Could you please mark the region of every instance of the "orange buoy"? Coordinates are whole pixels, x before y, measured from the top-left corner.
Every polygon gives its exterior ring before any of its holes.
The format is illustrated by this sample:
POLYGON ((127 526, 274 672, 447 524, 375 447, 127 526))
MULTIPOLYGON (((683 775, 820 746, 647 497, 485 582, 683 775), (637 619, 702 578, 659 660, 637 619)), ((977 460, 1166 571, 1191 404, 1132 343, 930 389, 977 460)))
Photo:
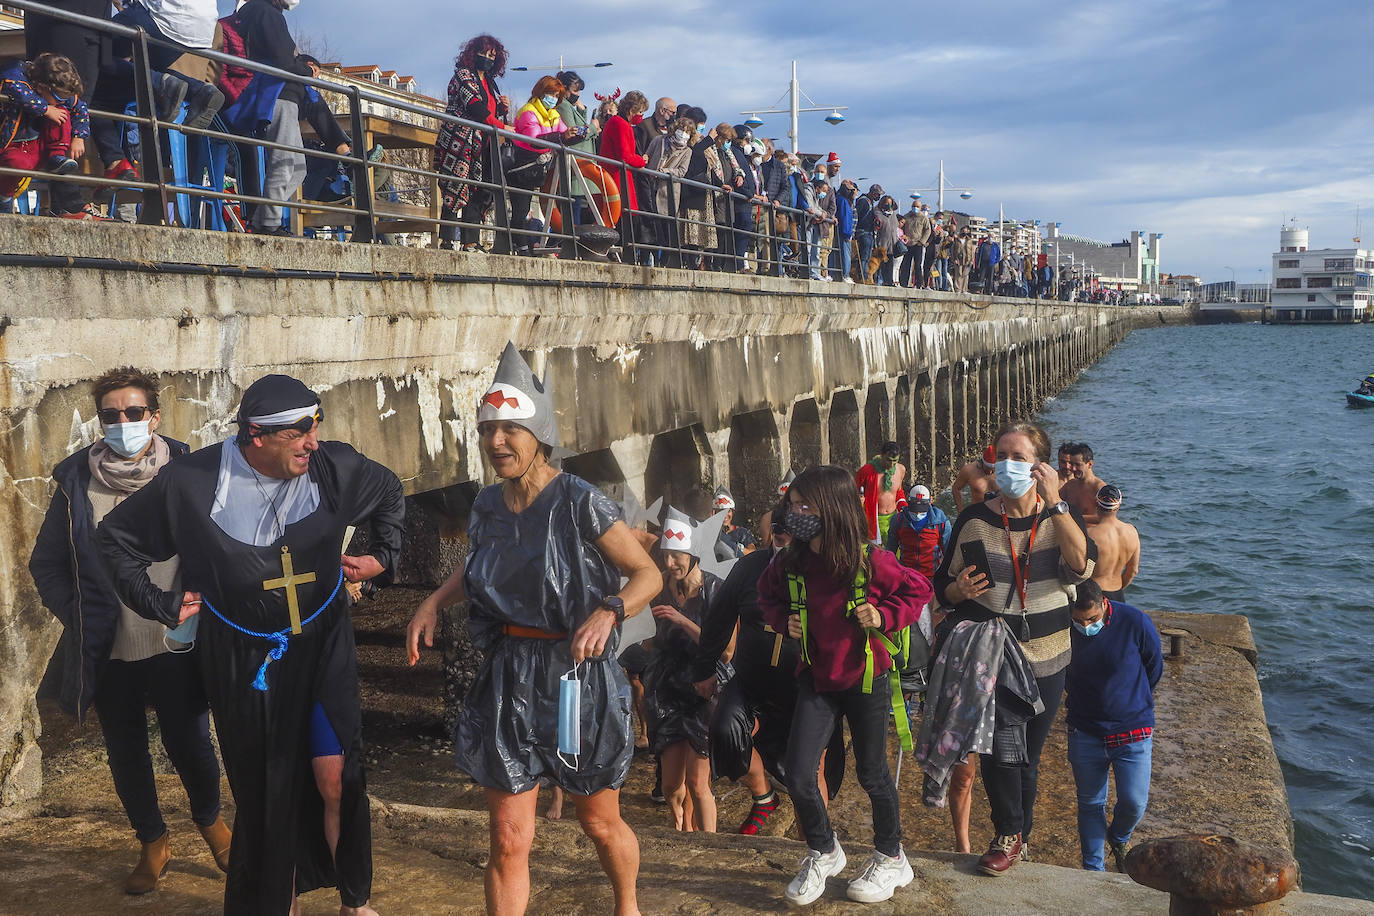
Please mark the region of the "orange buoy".
MULTIPOLYGON (((597 162, 579 159, 576 163, 592 199, 605 225, 614 228, 618 223, 622 209, 618 183, 614 172, 603 168, 597 162)), ((556 233, 562 233, 561 210, 555 205, 549 218, 551 230, 556 233)), ((583 194, 583 183, 575 179, 572 182, 574 195, 583 194)), ((552 189, 552 175, 543 189, 547 192, 552 189)))

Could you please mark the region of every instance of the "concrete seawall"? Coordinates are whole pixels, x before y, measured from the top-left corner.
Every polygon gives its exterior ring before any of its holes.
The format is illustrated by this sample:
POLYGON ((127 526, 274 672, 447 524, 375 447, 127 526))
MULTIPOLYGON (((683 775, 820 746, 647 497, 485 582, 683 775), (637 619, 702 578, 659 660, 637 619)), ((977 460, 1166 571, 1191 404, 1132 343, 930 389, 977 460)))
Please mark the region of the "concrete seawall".
POLYGON ((88 383, 108 367, 131 364, 157 373, 163 384, 163 430, 198 447, 224 438, 241 389, 266 371, 291 371, 322 392, 329 437, 349 440, 396 471, 416 498, 407 549, 424 582, 440 562, 436 532, 458 524, 483 470, 475 447, 474 404, 508 338, 550 371, 571 469, 600 485, 673 500, 698 483, 727 483, 748 521, 764 512, 785 469, 827 461, 857 466, 885 440, 896 439, 915 478, 941 487, 1007 418, 1026 417, 1129 332, 1136 320, 1160 319, 1135 310, 702 273, 122 226, 0 216, 0 288, 12 291, 0 308, 0 489, 6 524, 0 527, 0 725, 0 806, 38 792, 35 693, 60 631, 38 601, 24 565, 51 493, 50 467, 98 434, 88 383))

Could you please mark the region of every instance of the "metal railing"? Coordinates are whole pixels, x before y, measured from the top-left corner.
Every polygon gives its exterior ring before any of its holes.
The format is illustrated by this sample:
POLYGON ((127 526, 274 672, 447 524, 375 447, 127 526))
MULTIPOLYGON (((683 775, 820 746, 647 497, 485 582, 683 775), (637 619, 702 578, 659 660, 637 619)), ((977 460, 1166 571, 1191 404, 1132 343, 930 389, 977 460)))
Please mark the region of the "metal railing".
MULTIPOLYGON (((430 214, 393 216, 454 234, 462 230, 495 232, 497 252, 512 252, 526 247, 557 248, 562 257, 586 257, 573 220, 576 199, 584 199, 599 224, 595 189, 580 177, 583 163, 591 163, 613 176, 623 206, 617 226, 625 261, 735 269, 740 248, 758 265, 758 272, 811 271, 807 232, 814 215, 780 204, 766 202, 690 178, 644 168, 436 110, 361 88, 305 76, 209 49, 189 49, 117 22, 84 16, 31 0, 8 0, 10 5, 132 41, 135 82, 134 113, 90 109, 91 119, 138 124, 142 150, 142 180, 74 174, 59 177, 43 171, 0 167, 0 173, 116 190, 133 189, 144 192, 143 223, 172 222, 176 197, 189 197, 198 202, 237 203, 336 214, 355 242, 376 242, 380 218, 372 181, 373 168, 424 178, 434 187, 464 185, 493 195, 493 224, 463 219, 430 201, 430 214), (153 47, 186 53, 345 98, 353 150, 348 154, 280 144, 226 130, 193 128, 159 117, 150 51, 153 47), (169 132, 237 145, 242 152, 256 156, 259 149, 337 161, 349 170, 353 191, 351 201, 276 200, 249 191, 240 179, 236 192, 204 185, 204 175, 190 175, 185 183, 176 182, 164 161, 169 132), (363 141, 363 101, 480 133, 492 172, 479 180, 389 161, 369 162, 363 141), (532 187, 508 170, 500 150, 517 140, 527 148, 553 152, 550 172, 558 176, 532 187), (548 224, 553 207, 560 211, 561 231, 511 225, 508 200, 524 195, 539 198, 548 224), (715 251, 682 245, 685 228, 693 224, 716 229, 715 251), (705 205, 684 213, 679 202, 684 191, 703 192, 705 205), (651 197, 629 208, 631 182, 651 197), (652 201, 660 188, 666 188, 667 213, 658 213, 652 201), (785 214, 793 231, 780 234, 778 216, 785 214), (716 202, 723 196, 724 219, 716 220, 716 202), (736 209, 753 212, 736 226, 736 209), (779 255, 785 245, 792 253, 786 260, 779 255)), ((829 273, 828 264, 817 264, 814 270, 829 273)), ((833 234, 828 223, 822 236, 833 234)))

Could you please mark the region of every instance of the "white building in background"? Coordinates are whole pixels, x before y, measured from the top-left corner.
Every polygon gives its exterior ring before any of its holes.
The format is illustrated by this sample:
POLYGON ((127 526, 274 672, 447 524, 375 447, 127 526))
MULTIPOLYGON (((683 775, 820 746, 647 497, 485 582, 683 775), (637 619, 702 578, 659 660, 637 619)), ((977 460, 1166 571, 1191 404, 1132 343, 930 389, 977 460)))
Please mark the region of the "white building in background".
POLYGON ((1374 251, 1358 248, 1309 250, 1309 230, 1286 226, 1281 229, 1279 250, 1273 254, 1272 304, 1268 318, 1277 323, 1350 323, 1370 320, 1369 302, 1374 293, 1374 251))

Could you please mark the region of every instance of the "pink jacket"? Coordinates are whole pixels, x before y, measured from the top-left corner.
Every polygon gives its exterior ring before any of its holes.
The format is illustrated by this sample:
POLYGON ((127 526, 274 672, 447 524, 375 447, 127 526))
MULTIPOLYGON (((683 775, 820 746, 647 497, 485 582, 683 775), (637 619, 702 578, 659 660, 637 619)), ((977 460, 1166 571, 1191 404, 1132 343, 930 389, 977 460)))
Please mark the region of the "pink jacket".
MULTIPOLYGON (((538 115, 532 110, 525 108, 517 116, 514 123, 514 130, 519 133, 536 138, 541 138, 551 135, 559 135, 567 131, 560 117, 551 128, 543 126, 538 115)), ((528 145, 517 141, 513 141, 517 146, 532 152, 544 152, 547 148, 528 145)))

